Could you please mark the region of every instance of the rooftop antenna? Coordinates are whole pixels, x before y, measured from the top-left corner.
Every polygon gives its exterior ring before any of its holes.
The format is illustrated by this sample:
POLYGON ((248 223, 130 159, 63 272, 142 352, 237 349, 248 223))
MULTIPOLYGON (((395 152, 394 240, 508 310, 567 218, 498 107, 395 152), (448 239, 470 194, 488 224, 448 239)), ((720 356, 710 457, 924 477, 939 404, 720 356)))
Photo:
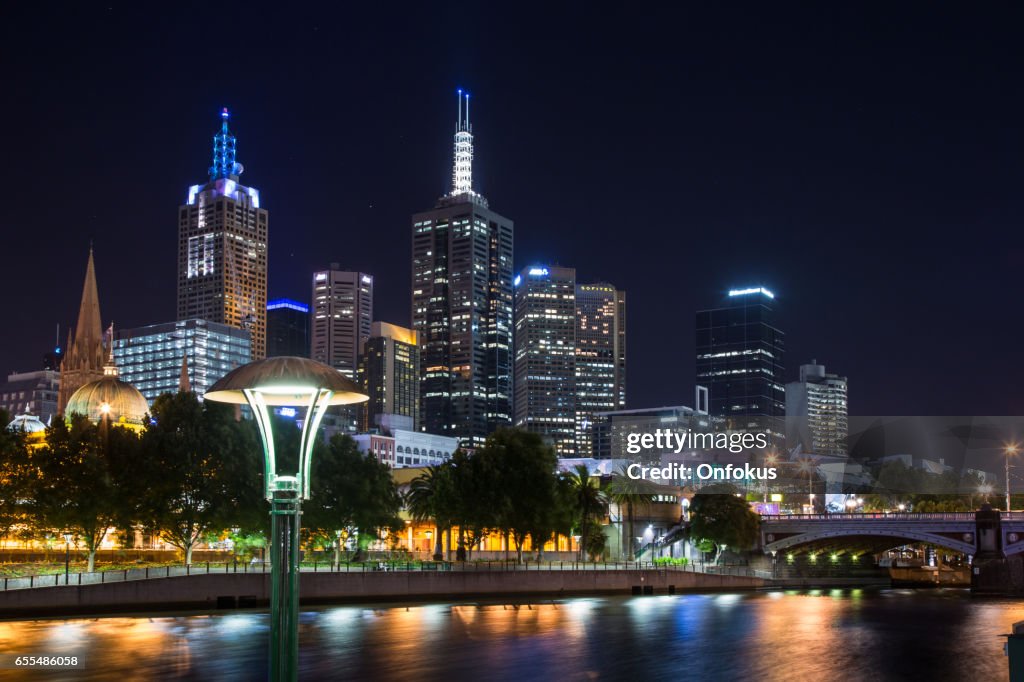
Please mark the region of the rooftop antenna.
POLYGON ((469 118, 469 95, 460 88, 457 92, 458 102, 458 111, 457 122, 454 143, 453 185, 451 195, 453 197, 465 194, 473 195, 472 180, 473 138, 469 118), (466 107, 463 112, 463 103, 466 107))

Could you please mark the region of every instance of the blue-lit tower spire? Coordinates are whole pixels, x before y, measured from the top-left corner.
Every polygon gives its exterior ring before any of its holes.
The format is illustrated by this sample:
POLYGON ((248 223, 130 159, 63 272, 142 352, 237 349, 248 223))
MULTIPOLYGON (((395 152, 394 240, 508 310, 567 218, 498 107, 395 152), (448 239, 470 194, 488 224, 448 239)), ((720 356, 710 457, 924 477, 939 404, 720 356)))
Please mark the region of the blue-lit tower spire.
POLYGON ((229 110, 225 107, 221 112, 222 125, 221 129, 213 138, 213 162, 209 172, 211 181, 238 176, 242 170, 241 164, 236 163, 236 138, 228 129, 229 110))

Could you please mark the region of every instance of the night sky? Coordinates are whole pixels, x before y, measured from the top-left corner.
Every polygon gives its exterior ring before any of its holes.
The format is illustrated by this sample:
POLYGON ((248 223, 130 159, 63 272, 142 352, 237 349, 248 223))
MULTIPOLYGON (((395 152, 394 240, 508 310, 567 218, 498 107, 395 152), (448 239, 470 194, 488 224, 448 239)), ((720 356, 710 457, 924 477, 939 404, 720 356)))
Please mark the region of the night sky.
POLYGON ((515 267, 544 262, 574 266, 580 282, 609 281, 628 292, 628 407, 693 403, 694 311, 717 304, 728 288, 761 284, 774 290, 787 345, 787 381, 812 357, 849 378, 851 414, 1021 414, 1022 285, 1022 60, 1020 16, 979 5, 805 6, 797 13, 766 2, 749 7, 669 9, 622 4, 608 11, 580 2, 553 7, 511 3, 505 12, 470 3, 390 5, 371 15, 363 2, 316 8, 307 3, 270 13, 242 4, 164 4, 159 12, 118 3, 5 7, 0 14, 3 260, 0 279, 6 300, 0 370, 36 370, 60 322, 63 336, 75 321, 90 239, 94 243, 103 318, 125 328, 175 319, 177 212, 191 184, 205 182, 220 107, 230 107, 244 184, 257 187, 270 214, 270 296, 309 300, 310 273, 332 261, 376 275, 376 318, 409 324, 411 213, 429 208, 449 188, 457 86, 472 91, 476 185, 497 212, 515 220, 515 267))

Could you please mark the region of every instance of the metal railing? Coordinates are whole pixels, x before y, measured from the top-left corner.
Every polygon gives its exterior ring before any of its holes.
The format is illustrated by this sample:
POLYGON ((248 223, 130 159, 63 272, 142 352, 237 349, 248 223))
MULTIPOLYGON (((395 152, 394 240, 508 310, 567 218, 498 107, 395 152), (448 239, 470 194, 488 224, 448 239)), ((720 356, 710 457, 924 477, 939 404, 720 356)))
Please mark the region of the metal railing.
MULTIPOLYGON (((528 560, 518 563, 514 560, 502 561, 432 562, 379 562, 347 563, 315 562, 303 563, 299 569, 304 573, 444 572, 499 572, 512 573, 542 571, 640 571, 683 572, 764 577, 759 571, 743 566, 717 566, 694 561, 682 567, 659 564, 650 561, 614 562, 541 561, 528 560)), ((269 562, 208 562, 177 566, 148 567, 92 572, 74 572, 3 578, 0 591, 49 587, 90 585, 140 580, 184 577, 215 574, 269 574, 271 567, 269 562)))
MULTIPOLYGON (((833 521, 837 522, 856 521, 900 520, 917 521, 975 521, 975 512, 948 512, 930 513, 896 512, 887 513, 879 512, 866 513, 796 514, 766 515, 761 516, 762 522, 794 521, 833 521)), ((1003 514, 1003 518, 1014 519, 1024 519, 1024 513, 1018 512, 1003 514)))

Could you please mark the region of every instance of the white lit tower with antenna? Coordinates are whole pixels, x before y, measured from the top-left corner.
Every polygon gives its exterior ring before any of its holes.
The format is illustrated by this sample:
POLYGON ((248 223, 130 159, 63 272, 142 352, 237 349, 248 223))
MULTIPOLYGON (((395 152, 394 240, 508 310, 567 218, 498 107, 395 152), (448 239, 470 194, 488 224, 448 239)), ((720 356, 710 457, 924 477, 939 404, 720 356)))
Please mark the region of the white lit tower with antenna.
POLYGON ((459 438, 464 447, 480 446, 490 432, 512 423, 512 367, 511 356, 513 277, 513 222, 491 210, 486 198, 473 188, 474 139, 469 114, 470 95, 459 89, 454 142, 451 190, 439 199, 432 209, 412 215, 412 327, 420 340, 420 426, 426 432, 459 438))
POLYGON ((221 128, 213 137, 213 159, 207 184, 190 186, 186 204, 179 207, 178 242, 177 320, 200 319, 250 331, 253 360, 264 359, 266 350, 266 315, 268 259, 268 211, 261 207, 259 190, 242 185, 238 180, 244 168, 236 160, 236 138, 228 128, 229 112, 225 107, 221 114, 221 128))

